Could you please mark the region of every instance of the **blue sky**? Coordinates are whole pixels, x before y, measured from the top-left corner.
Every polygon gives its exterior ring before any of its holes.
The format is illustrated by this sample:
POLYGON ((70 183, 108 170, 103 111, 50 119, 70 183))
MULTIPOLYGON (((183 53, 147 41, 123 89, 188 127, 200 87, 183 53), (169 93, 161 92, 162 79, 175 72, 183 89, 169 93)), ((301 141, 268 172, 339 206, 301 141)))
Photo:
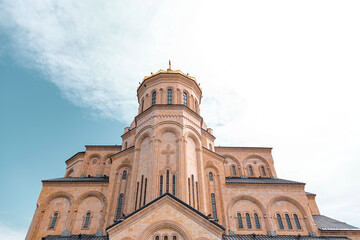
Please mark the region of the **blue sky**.
POLYGON ((306 190, 317 193, 317 201, 322 214, 360 226, 360 206, 360 182, 357 177, 360 166, 360 126, 359 95, 360 37, 360 3, 356 1, 317 0, 313 1, 171 1, 52 1, 1 0, 0 5, 0 170, 1 190, 7 193, 0 199, 0 233, 5 231, 8 239, 22 239, 30 223, 43 179, 63 176, 65 168, 64 160, 83 149, 85 144, 121 144, 120 138, 124 127, 130 124, 137 111, 136 88, 145 76, 160 69, 166 69, 169 58, 173 67, 196 77, 203 90, 201 113, 209 127, 213 128, 217 145, 273 147, 273 155, 278 177, 306 182, 306 190))

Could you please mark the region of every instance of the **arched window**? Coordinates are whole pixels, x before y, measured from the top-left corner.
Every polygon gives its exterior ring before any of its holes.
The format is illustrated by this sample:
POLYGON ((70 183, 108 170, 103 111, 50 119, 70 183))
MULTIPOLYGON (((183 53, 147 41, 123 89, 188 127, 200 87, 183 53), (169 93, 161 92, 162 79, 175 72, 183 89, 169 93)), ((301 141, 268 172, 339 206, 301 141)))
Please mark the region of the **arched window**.
POLYGON ((177 240, 177 237, 175 236, 173 236, 173 240, 177 240))
POLYGON ((116 218, 117 220, 121 218, 122 207, 124 194, 122 192, 119 197, 117 212, 116 218))
POLYGON ((297 229, 301 229, 301 226, 297 215, 295 214, 293 215, 296 225, 297 229))
POLYGON ((172 103, 172 89, 168 89, 167 92, 167 104, 171 105, 172 103))
POLYGON ((238 226, 239 228, 243 228, 243 225, 241 215, 239 212, 237 215, 238 226))
POLYGON ((256 228, 259 229, 261 228, 259 220, 258 215, 257 213, 254 213, 254 217, 256 228))
POLYGON ((125 171, 127 170, 123 171, 122 179, 125 180, 127 176, 127 171, 125 171))
POLYGON ((213 176, 212 172, 209 172, 209 181, 213 181, 213 176))
POLYGON ((141 104, 141 112, 145 111, 144 110, 144 99, 143 97, 141 104))
POLYGON ((169 170, 167 170, 166 175, 166 193, 170 192, 169 191, 169 170))
POLYGON ((292 229, 292 225, 288 214, 285 214, 286 221, 287 223, 288 229, 292 229))
POLYGON ((160 179, 160 197, 162 195, 163 187, 163 177, 161 174, 160 179))
POLYGON ((261 166, 261 171, 263 176, 266 176, 266 174, 264 166, 261 166))
POLYGON ((156 103, 156 92, 153 92, 152 95, 152 105, 155 105, 156 103))
POLYGON ((233 175, 236 175, 236 170, 235 166, 232 166, 232 171, 233 175))
POLYGON ((172 191, 173 189, 173 194, 175 197, 176 187, 176 183, 175 185, 176 178, 174 174, 173 177, 173 184, 172 189, 173 187, 172 191))
POLYGON ((185 91, 183 94, 183 103, 186 107, 187 105, 187 94, 185 91))
POLYGON ((168 236, 166 236, 165 235, 164 240, 168 240, 168 236))
POLYGON ((157 236, 156 235, 155 240, 159 240, 159 236, 157 236))
POLYGON ((252 166, 249 166, 249 171, 251 176, 255 175, 254 174, 253 171, 252 166))
POLYGON ((56 222, 59 214, 58 213, 54 213, 53 217, 52 218, 51 224, 50 225, 50 229, 51 229, 55 228, 56 222))
POLYGON ((211 195, 211 201, 212 207, 213 217, 216 221, 217 217, 216 204, 215 199, 215 195, 213 192, 211 195))
POLYGON ((252 227, 250 217, 250 216, 247 212, 246 215, 247 226, 250 230, 252 227))
POLYGON ((284 229, 284 228, 280 214, 277 214, 277 218, 278 224, 280 229, 284 229))
POLYGON ((89 225, 91 213, 89 211, 86 215, 85 220, 83 226, 83 228, 89 228, 89 225))

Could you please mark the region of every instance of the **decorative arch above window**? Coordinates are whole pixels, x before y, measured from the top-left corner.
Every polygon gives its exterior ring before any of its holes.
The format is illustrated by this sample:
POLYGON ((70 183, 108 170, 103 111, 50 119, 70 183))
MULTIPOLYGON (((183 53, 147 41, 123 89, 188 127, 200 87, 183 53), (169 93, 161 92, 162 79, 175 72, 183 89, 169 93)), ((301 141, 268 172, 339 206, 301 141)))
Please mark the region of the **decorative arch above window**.
POLYGON ((122 179, 125 180, 127 177, 127 171, 125 171, 127 170, 123 171, 122 179))
POLYGON ((52 229, 54 229, 56 225, 56 223, 59 215, 56 211, 56 213, 54 213, 52 218, 51 223, 49 228, 52 229))
POLYGON ((187 99, 187 93, 185 92, 183 92, 183 105, 188 106, 187 99))
POLYGON ((91 214, 90 212, 86 212, 88 213, 86 214, 83 226, 84 230, 85 229, 89 228, 89 226, 91 214))
POLYGON ((213 176, 212 172, 209 172, 209 181, 213 181, 213 176))
POLYGON ((167 92, 167 104, 170 105, 172 104, 172 89, 168 89, 167 92))
POLYGON ((156 103, 156 92, 155 90, 152 94, 152 105, 155 105, 156 103))

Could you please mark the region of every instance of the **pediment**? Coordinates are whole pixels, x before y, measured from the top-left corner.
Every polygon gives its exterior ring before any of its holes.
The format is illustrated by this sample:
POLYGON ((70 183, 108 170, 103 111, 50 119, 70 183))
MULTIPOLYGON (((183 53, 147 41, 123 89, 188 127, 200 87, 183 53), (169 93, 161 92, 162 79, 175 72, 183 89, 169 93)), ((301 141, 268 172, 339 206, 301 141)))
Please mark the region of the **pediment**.
POLYGON ((162 236, 167 233, 169 238, 176 235, 178 239, 197 239, 202 237, 206 239, 220 239, 225 230, 221 225, 206 218, 207 217, 180 200, 169 194, 165 194, 126 217, 125 219, 108 227, 109 239, 136 239, 143 240, 154 239, 158 235, 162 236))

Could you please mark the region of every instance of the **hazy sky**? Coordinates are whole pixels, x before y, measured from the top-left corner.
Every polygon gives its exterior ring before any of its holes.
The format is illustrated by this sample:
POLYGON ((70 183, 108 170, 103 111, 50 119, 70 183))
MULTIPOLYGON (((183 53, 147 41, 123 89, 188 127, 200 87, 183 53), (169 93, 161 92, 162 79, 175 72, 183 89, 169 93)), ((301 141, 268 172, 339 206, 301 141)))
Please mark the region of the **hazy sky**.
POLYGON ((2 195, 0 209, 0 240, 5 232, 8 239, 23 239, 31 220, 41 188, 41 179, 63 176, 65 169, 64 161, 78 151, 82 151, 85 144, 121 144, 122 129, 130 123, 137 112, 136 88, 145 75, 167 68, 168 59, 172 59, 172 67, 196 77, 203 89, 202 114, 208 126, 214 129, 217 146, 261 146, 272 147, 278 177, 306 182, 306 190, 317 194, 317 201, 322 214, 360 227, 360 181, 357 175, 360 167, 360 13, 360 1, 352 1, 154 1, 41 1, 1 0, 0 5, 0 100, 1 114, 0 123, 1 191, 10 193, 2 195))

